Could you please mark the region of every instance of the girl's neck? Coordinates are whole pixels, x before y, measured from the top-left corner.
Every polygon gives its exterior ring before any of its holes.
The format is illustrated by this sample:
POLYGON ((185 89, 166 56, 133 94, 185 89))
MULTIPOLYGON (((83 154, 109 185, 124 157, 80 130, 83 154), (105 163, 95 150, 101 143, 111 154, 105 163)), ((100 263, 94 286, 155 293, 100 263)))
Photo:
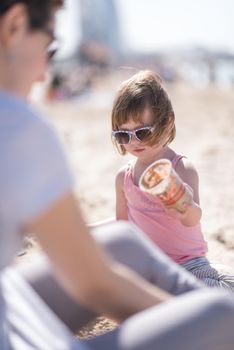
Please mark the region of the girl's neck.
POLYGON ((133 181, 136 186, 138 186, 140 177, 145 169, 152 163, 156 161, 157 160, 164 158, 168 159, 172 161, 175 155, 175 153, 172 149, 167 146, 166 146, 159 152, 157 154, 153 153, 152 156, 150 156, 146 158, 137 158, 135 164, 134 162, 133 171, 133 181))
POLYGON ((164 148, 159 151, 160 152, 150 154, 147 158, 137 158, 136 163, 137 164, 143 167, 146 167, 157 160, 164 158, 171 160, 172 160, 173 157, 175 153, 174 152, 174 151, 167 146, 164 147, 164 148))

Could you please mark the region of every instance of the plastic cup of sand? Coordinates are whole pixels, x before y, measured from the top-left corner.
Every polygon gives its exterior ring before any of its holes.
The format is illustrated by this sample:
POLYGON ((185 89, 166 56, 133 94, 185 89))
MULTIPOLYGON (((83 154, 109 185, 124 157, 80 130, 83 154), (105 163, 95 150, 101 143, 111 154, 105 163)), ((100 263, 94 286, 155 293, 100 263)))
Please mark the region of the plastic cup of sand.
POLYGON ((139 186, 142 191, 149 193, 158 197, 164 205, 170 208, 173 208, 182 213, 185 211, 185 204, 191 204, 192 200, 192 194, 189 190, 184 184, 182 180, 173 168, 172 163, 167 159, 160 159, 149 165, 145 170, 141 176, 139 182, 139 186))

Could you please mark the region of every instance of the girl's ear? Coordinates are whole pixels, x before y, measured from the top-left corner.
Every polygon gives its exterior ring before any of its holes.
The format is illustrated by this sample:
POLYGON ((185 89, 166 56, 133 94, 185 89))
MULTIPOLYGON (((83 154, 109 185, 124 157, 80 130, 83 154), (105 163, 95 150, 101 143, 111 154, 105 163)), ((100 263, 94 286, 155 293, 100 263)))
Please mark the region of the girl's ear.
POLYGON ((2 16, 0 23, 0 42, 1 46, 6 48, 10 48, 17 44, 21 39, 27 30, 28 26, 28 18, 26 6, 22 4, 16 4, 11 7, 6 13, 6 14, 2 16))

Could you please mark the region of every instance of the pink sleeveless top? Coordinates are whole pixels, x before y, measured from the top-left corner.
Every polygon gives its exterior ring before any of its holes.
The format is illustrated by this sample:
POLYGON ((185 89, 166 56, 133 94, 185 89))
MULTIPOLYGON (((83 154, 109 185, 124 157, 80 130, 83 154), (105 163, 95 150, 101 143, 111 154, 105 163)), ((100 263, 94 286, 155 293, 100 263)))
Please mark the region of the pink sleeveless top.
MULTIPOLYGON (((184 226, 178 219, 173 218, 166 214, 163 206, 158 198, 147 193, 142 192, 139 187, 134 184, 133 179, 133 163, 130 163, 125 173, 124 186, 124 190, 127 201, 128 209, 128 220, 135 224, 159 247, 172 259, 176 262, 181 264, 196 257, 201 257, 205 255, 207 251, 207 244, 203 236, 200 223, 191 227, 184 226)), ((175 169, 177 162, 184 156, 176 155, 171 163, 175 169)))

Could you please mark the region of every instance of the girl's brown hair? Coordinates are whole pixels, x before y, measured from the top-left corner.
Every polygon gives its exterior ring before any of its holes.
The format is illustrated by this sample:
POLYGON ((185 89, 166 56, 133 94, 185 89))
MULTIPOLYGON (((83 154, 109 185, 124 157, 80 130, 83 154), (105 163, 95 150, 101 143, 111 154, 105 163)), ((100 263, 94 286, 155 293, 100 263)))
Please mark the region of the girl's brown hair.
MULTIPOLYGON (((174 122, 175 118, 174 111, 169 97, 163 85, 160 76, 153 72, 148 70, 140 71, 129 79, 122 83, 113 104, 112 111, 112 130, 118 130, 122 124, 126 123, 131 119, 135 122, 142 122, 142 114, 147 107, 152 111, 152 119, 153 133, 147 141, 147 145, 153 145, 158 143, 166 130, 170 129, 166 144, 170 143, 175 137, 176 130, 174 122)), ((114 139, 113 141, 115 146, 122 155, 127 154, 124 145, 118 145, 114 139)))

